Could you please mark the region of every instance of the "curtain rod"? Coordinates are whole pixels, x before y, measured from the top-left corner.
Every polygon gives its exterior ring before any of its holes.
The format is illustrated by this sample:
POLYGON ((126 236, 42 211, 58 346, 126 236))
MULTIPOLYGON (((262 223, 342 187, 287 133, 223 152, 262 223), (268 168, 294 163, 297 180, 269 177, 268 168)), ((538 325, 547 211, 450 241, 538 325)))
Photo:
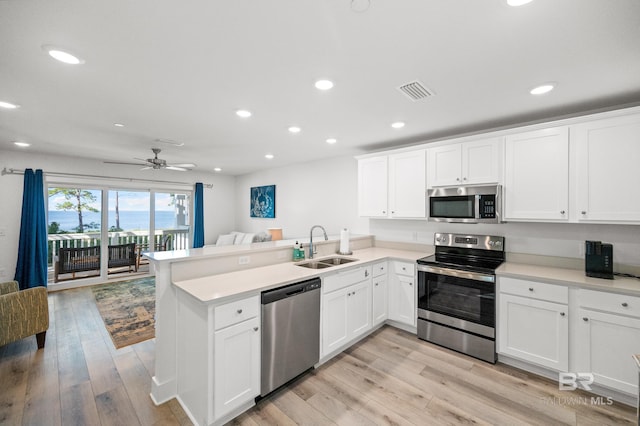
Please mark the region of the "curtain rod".
MULTIPOLYGON (((141 182, 156 183, 169 184, 192 185, 194 183, 184 182, 168 181, 162 180, 144 179, 132 178, 118 177, 95 175, 81 174, 57 172, 42 172, 47 175, 63 177, 73 177, 94 178, 114 180, 120 180, 132 182, 141 182)), ((18 169, 4 167, 0 173, 2 176, 10 174, 11 175, 24 175, 24 172, 18 169)), ((212 188, 214 184, 203 184, 204 187, 208 188, 212 188)))

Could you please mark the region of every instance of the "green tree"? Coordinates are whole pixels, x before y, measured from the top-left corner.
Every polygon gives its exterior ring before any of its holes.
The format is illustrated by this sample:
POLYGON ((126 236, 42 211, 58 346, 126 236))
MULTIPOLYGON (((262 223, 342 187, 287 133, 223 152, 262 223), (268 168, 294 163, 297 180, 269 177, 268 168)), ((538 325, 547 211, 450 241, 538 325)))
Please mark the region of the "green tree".
POLYGON ((83 221, 83 211, 98 212, 99 210, 89 204, 98 200, 90 191, 77 188, 53 188, 49 190, 49 197, 60 195, 64 196, 65 200, 64 202, 56 204, 56 209, 68 211, 76 211, 78 215, 78 223, 77 232, 84 232, 85 228, 83 221))

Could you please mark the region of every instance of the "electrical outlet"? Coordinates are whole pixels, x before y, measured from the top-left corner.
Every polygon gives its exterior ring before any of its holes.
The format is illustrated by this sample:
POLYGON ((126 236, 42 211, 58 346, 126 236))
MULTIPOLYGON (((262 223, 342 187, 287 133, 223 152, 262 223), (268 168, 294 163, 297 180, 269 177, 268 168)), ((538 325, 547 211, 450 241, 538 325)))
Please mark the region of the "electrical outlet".
POLYGON ((250 256, 240 256, 238 259, 238 263, 241 265, 249 264, 250 262, 250 256))

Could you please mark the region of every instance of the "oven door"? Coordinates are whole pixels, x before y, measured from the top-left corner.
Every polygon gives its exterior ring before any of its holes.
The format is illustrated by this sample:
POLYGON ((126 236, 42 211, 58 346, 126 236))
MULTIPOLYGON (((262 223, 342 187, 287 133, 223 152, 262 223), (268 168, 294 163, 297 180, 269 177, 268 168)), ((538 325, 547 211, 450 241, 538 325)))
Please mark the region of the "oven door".
POLYGON ((464 324, 477 324, 491 329, 495 328, 495 276, 432 266, 418 265, 418 317, 460 328, 467 328, 464 324), (460 321, 454 322, 449 321, 451 317, 460 321))

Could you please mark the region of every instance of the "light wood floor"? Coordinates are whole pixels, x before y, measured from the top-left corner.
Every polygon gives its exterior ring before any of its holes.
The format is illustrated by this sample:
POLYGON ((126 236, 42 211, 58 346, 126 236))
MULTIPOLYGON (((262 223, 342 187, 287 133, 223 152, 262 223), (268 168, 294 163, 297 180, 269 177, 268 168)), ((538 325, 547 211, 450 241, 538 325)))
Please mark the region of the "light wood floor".
MULTIPOLYGON (((537 424, 605 425, 635 424, 635 409, 624 405, 592 405, 589 393, 558 391, 556 383, 501 364, 494 366, 418 340, 414 335, 389 327, 385 327, 309 374, 263 400, 232 423, 246 425, 289 425, 302 424, 325 425, 395 425, 484 424, 507 425, 537 424)), ((154 357, 154 340, 115 350, 96 308, 90 288, 54 292, 49 296, 51 322, 45 350, 36 351, 35 336, 0 348, 0 425, 188 425, 190 421, 175 400, 157 407, 153 405, 149 396, 154 357)))

